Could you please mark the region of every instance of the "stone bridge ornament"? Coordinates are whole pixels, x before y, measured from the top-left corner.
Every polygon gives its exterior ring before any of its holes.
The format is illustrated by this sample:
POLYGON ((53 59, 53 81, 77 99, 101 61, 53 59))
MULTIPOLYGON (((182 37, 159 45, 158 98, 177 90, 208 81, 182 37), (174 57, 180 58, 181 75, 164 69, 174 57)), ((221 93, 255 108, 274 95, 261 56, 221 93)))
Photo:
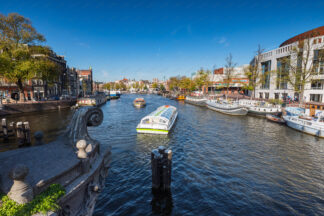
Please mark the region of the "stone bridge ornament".
POLYGON ((31 147, 18 149, 1 153, 0 158, 1 169, 0 170, 0 191, 7 193, 9 197, 19 203, 25 203, 31 201, 33 197, 43 191, 50 185, 56 183, 61 184, 66 190, 66 194, 57 203, 63 208, 56 214, 60 216, 65 215, 75 216, 92 215, 97 197, 104 187, 104 183, 107 176, 110 165, 110 146, 101 144, 89 136, 87 126, 99 126, 103 120, 103 113, 101 109, 97 107, 81 107, 75 111, 68 126, 66 131, 53 142, 46 144, 42 144, 43 133, 38 131, 35 135, 36 143, 31 147))

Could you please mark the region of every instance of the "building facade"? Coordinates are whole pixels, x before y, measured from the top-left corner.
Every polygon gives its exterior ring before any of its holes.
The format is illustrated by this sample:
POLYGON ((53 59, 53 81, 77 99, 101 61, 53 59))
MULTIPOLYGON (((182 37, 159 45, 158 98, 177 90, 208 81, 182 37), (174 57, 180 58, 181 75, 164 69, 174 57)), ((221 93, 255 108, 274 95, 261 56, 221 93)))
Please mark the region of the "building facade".
POLYGON ((324 102, 323 98, 324 90, 323 88, 324 84, 324 62, 321 54, 323 53, 324 45, 324 26, 323 26, 298 35, 287 40, 280 45, 279 48, 262 53, 259 57, 257 55, 251 62, 252 65, 256 58, 259 58, 259 69, 261 74, 264 75, 262 84, 260 84, 256 87, 255 94, 255 98, 270 99, 285 99, 289 98, 297 100, 303 100, 308 102, 312 101, 317 102, 324 102), (300 95, 300 86, 296 86, 296 81, 292 82, 291 77, 295 75, 296 68, 303 67, 304 64, 311 75, 310 75, 305 85, 303 97, 300 95), (286 79, 287 75, 290 76, 288 80, 286 79))
POLYGON ((83 96, 92 95, 93 93, 93 72, 91 66, 89 69, 85 70, 77 70, 78 77, 79 81, 79 96, 83 96))
POLYGON ((245 74, 245 69, 250 65, 241 65, 243 66, 234 67, 233 70, 230 81, 228 83, 227 80, 227 70, 229 69, 223 68, 214 69, 212 75, 211 73, 209 78, 211 82, 211 83, 208 88, 208 92, 222 93, 225 94, 227 93, 227 84, 229 87, 229 94, 245 93, 244 87, 248 85, 249 84, 249 80, 245 74))

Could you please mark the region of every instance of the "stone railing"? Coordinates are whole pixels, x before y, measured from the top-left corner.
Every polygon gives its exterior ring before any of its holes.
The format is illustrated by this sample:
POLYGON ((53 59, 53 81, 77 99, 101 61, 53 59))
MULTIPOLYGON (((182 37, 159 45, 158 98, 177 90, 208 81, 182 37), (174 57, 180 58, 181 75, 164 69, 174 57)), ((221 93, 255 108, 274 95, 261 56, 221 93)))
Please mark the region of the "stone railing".
POLYGON ((64 134, 55 141, 48 144, 41 144, 42 133, 36 134, 38 144, 33 147, 18 149, 1 153, 0 158, 1 169, 0 172, 0 190, 8 195, 12 199, 19 203, 26 203, 33 199, 33 197, 46 189, 50 184, 57 183, 65 187, 66 193, 59 201, 59 205, 63 208, 56 214, 61 215, 79 216, 92 214, 96 199, 99 193, 103 189, 105 179, 107 175, 110 162, 110 147, 102 147, 99 142, 90 137, 87 130, 87 126, 96 126, 100 125, 103 119, 103 113, 99 108, 89 107, 83 107, 75 111, 70 124, 64 134))

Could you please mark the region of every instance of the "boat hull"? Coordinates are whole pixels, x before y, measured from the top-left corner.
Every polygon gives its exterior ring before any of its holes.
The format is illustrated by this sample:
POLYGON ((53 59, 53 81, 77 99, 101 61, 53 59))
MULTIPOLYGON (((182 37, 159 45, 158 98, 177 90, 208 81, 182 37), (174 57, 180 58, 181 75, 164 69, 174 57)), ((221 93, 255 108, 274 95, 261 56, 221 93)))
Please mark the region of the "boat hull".
POLYGON ((146 128, 138 128, 136 129, 138 133, 151 134, 157 134, 166 135, 170 132, 167 130, 154 129, 146 128))
POLYGON ((144 103, 133 103, 133 105, 137 108, 142 108, 146 106, 146 104, 144 103))
POLYGON ((207 107, 210 109, 224 114, 238 116, 242 116, 247 115, 248 111, 248 109, 243 107, 229 108, 222 108, 215 106, 214 106, 211 104, 207 102, 207 107))
POLYGON ((275 115, 269 114, 267 114, 266 117, 267 120, 273 122, 280 124, 285 124, 285 120, 284 120, 281 118, 275 115))
POLYGON ((289 117, 285 117, 284 115, 284 119, 286 122, 287 126, 294 129, 302 132, 308 134, 323 138, 324 138, 324 127, 323 129, 319 128, 312 127, 305 124, 299 124, 294 121, 292 121, 289 117))
POLYGON ((260 111, 256 110, 253 110, 249 109, 248 112, 249 115, 264 117, 267 117, 265 116, 269 114, 274 115, 278 115, 282 113, 278 111, 261 111, 262 109, 262 107, 260 111))
POLYGON ((198 106, 205 107, 206 105, 206 101, 205 100, 203 101, 196 101, 188 100, 186 99, 185 101, 186 103, 198 106))

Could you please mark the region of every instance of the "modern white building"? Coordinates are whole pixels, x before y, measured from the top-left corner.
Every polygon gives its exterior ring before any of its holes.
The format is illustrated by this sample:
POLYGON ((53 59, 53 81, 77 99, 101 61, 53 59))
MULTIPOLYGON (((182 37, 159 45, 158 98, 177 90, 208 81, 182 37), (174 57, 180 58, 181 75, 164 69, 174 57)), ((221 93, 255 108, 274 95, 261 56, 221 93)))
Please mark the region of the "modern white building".
MULTIPOLYGON (((324 63, 323 59, 319 57, 324 48, 324 26, 318 28, 305 32, 289 39, 284 42, 276 49, 262 53, 259 58, 259 67, 261 74, 266 74, 263 82, 257 86, 255 93, 255 98, 274 99, 284 99, 288 97, 301 99, 299 93, 295 90, 294 86, 285 79, 283 79, 285 73, 289 73, 293 77, 291 64, 296 66, 302 64, 302 59, 308 59, 306 64, 308 69, 314 67, 315 73, 308 78, 309 82, 306 83, 304 93, 304 101, 309 102, 311 101, 316 102, 324 102, 323 93, 324 95, 324 63), (294 51, 298 48, 303 47, 303 52, 298 52, 294 51), (283 59, 285 58, 290 58, 289 65, 283 59), (303 53, 304 58, 298 57, 303 53), (307 48, 307 44, 311 44, 309 48, 307 48), (309 58, 305 58, 307 54, 309 54, 309 58)), ((258 56, 256 56, 251 62, 252 64, 258 56)))

